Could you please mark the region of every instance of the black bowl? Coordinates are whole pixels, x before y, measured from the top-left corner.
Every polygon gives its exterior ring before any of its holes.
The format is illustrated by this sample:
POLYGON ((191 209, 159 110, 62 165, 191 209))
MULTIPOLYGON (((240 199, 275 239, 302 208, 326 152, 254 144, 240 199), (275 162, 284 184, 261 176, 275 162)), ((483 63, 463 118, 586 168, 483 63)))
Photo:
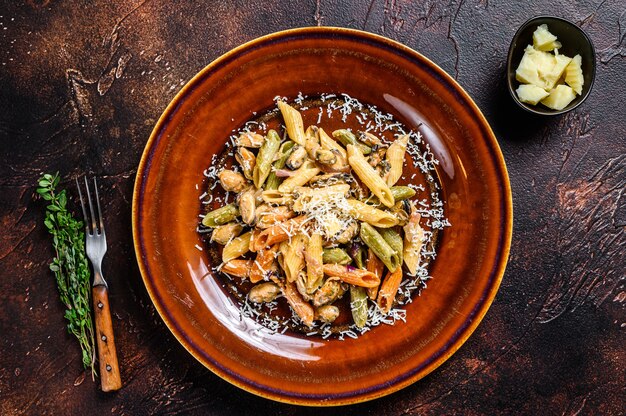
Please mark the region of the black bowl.
POLYGON ((507 79, 508 89, 513 99, 520 107, 534 114, 547 115, 559 115, 572 110, 580 105, 588 96, 594 83, 596 67, 595 51, 591 40, 583 30, 573 23, 562 18, 549 16, 538 16, 527 21, 520 27, 514 36, 509 49, 507 63, 507 79), (537 27, 542 24, 546 24, 550 32, 555 35, 562 44, 558 53, 571 57, 577 54, 581 54, 584 83, 582 90, 582 94, 577 96, 568 106, 561 110, 552 110, 539 104, 535 106, 521 102, 514 91, 520 84, 515 78, 515 72, 524 54, 524 50, 527 45, 532 45, 533 41, 532 36, 537 27))

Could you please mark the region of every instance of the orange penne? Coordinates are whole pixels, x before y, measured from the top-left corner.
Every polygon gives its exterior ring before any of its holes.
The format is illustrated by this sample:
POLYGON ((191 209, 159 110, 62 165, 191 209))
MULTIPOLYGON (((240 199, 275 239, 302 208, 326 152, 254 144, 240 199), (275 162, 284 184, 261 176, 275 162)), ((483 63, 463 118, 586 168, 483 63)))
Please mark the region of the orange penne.
POLYGON ((294 217, 295 213, 290 209, 286 206, 271 207, 267 205, 262 206, 257 208, 256 213, 257 218, 256 227, 266 229, 276 224, 277 223, 282 222, 294 217))
MULTIPOLYGON (((366 269, 371 272, 375 274, 380 280, 382 280, 384 269, 384 265, 380 259, 375 255, 371 249, 368 249, 368 255, 366 265, 366 269)), ((367 293, 369 298, 373 300, 377 297, 379 286, 367 288, 367 293)))
POLYGON ((255 244, 257 238, 261 231, 255 228, 253 228, 250 232, 249 251, 257 252, 255 244))
POLYGON ((287 240, 292 236, 296 234, 300 228, 300 225, 305 221, 306 217, 305 216, 301 216, 273 225, 273 226, 262 231, 262 232, 255 236, 253 244, 253 251, 258 251, 266 247, 275 245, 287 240))
POLYGON ((381 286, 378 294, 377 303, 380 309, 385 313, 389 312, 393 304, 401 282, 403 274, 402 273, 402 268, 398 267, 395 272, 387 274, 381 286))
POLYGON ((287 301, 293 310, 300 318, 306 326, 311 327, 313 323, 315 313, 313 307, 303 299, 301 295, 298 291, 294 282, 286 282, 282 287, 282 291, 287 301))
POLYGON ((229 261, 222 266, 221 271, 227 274, 238 277, 245 278, 249 277, 251 268, 253 264, 252 260, 235 259, 229 261))
POLYGON ((263 280, 268 271, 272 270, 274 261, 275 261, 279 246, 275 245, 270 248, 259 251, 257 255, 255 260, 251 266, 251 269, 249 273, 249 278, 252 283, 256 283, 263 280))
POLYGON ((336 264, 324 264, 324 273, 332 277, 336 277, 349 284, 368 288, 373 287, 377 287, 380 283, 380 278, 373 273, 369 271, 355 268, 355 267, 336 264))

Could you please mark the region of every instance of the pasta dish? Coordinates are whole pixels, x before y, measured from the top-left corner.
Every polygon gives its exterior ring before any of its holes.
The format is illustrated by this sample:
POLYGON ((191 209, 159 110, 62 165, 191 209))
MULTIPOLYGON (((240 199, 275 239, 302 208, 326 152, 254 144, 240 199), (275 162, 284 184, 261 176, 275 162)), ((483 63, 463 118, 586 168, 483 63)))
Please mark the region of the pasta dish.
MULTIPOLYGON (((329 335, 335 322, 342 322, 344 332, 361 333, 393 314, 398 303, 411 301, 403 286, 425 284, 425 267, 434 255, 434 231, 447 225, 436 190, 409 184, 399 185, 412 149, 415 154, 419 134, 404 131, 385 137, 373 128, 358 130, 346 127, 326 131, 322 122, 305 127, 303 117, 296 104, 278 98, 277 104, 281 125, 261 131, 243 130, 233 137, 231 152, 237 162, 213 170, 213 177, 227 195, 216 208, 216 200, 203 217, 199 231, 210 235, 210 245, 221 248, 218 270, 232 280, 241 282, 247 307, 264 305, 271 310, 282 297, 293 314, 292 319, 308 331, 318 327, 324 330, 310 332, 329 335), (437 207, 427 206, 417 193, 426 194, 437 207), (341 303, 349 305, 347 313, 342 312, 341 303)), ((422 173, 433 179, 435 161, 431 154, 430 164, 422 173)))

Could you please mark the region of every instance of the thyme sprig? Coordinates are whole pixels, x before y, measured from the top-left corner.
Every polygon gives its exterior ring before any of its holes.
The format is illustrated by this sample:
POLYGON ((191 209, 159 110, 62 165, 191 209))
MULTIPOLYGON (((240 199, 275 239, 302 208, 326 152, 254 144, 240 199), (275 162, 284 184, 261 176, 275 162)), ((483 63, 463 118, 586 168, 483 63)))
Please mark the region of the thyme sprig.
POLYGON ((55 252, 55 257, 50 265, 50 270, 54 273, 61 301, 66 307, 65 315, 68 331, 78 339, 82 352, 82 362, 85 368, 91 370, 92 378, 96 375, 95 364, 95 344, 90 301, 90 273, 85 250, 85 239, 83 222, 74 218, 67 208, 67 196, 65 190, 57 190, 60 178, 58 172, 54 175, 45 174, 39 179, 37 193, 45 200, 50 202, 46 209, 44 223, 49 232, 53 237, 53 245, 55 252))

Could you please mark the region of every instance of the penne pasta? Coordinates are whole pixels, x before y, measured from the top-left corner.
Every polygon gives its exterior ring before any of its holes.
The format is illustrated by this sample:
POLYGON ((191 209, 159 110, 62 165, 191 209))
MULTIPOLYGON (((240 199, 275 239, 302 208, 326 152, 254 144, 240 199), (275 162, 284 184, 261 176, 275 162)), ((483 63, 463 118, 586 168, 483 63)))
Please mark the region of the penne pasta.
POLYGON ((234 259, 227 262, 221 267, 220 271, 229 275, 242 278, 248 278, 253 264, 252 260, 234 259))
POLYGON ((371 153, 371 148, 365 144, 361 143, 357 140, 355 135, 350 131, 346 129, 342 129, 333 131, 332 136, 338 140, 347 147, 351 145, 358 147, 361 152, 366 155, 371 153))
POLYGON ((376 136, 373 134, 369 132, 360 132, 359 136, 359 140, 363 143, 371 147, 378 146, 382 145, 383 144, 381 140, 376 136))
POLYGON ((282 242, 287 240, 298 232, 302 223, 306 220, 306 217, 300 216, 274 225, 271 227, 266 229, 259 233, 254 242, 253 251, 258 251, 265 248, 282 242))
POLYGON ((411 215, 408 223, 404 227, 404 231, 405 235, 404 240, 404 248, 403 252, 404 262, 412 275, 415 275, 419 266, 421 251, 424 239, 424 232, 419 223, 421 217, 415 208, 414 204, 411 204, 411 215))
POLYGON ((264 202, 270 204, 283 205, 287 205, 292 203, 294 199, 292 195, 281 192, 277 190, 266 190, 261 193, 261 197, 264 202))
POLYGON ((277 223, 282 222, 291 218, 295 216, 295 212, 286 206, 271 206, 265 204, 257 207, 255 215, 256 217, 256 221, 255 223, 256 227, 263 229, 269 228, 277 223))
POLYGON ((304 147, 306 140, 302 117, 299 111, 282 101, 278 101, 277 105, 283 117, 288 135, 291 140, 304 147))
POLYGON ((280 184, 282 180, 277 176, 275 171, 284 167, 287 160, 288 159, 295 144, 294 142, 289 140, 281 145, 279 149, 279 158, 274 162, 273 167, 265 183, 265 189, 270 190, 276 190, 280 184))
POLYGON ((329 276, 336 277, 345 282, 352 285, 366 287, 374 287, 380 285, 380 279, 373 273, 366 270, 358 269, 354 267, 335 264, 324 264, 324 273, 329 276))
POLYGON ((337 264, 346 265, 352 262, 351 258, 346 251, 340 248, 324 248, 323 251, 323 263, 337 264))
POLYGON ((382 312, 386 314, 388 313, 392 307, 402 279, 402 269, 398 268, 395 272, 389 272, 381 285, 377 298, 377 303, 382 312))
POLYGON ((223 207, 214 210, 209 212, 205 216, 202 220, 202 225, 209 227, 216 227, 230 222, 236 219, 237 216, 239 216, 239 210, 235 204, 230 204, 223 207))
POLYGON ((333 139, 321 128, 319 128, 318 133, 320 141, 320 145, 322 149, 327 150, 335 154, 336 158, 335 163, 331 164, 330 167, 333 170, 337 172, 349 170, 349 166, 347 160, 347 155, 346 150, 333 139))
POLYGON ((252 283, 256 283, 264 279, 267 275, 273 268, 273 263, 275 262, 279 247, 277 244, 273 246, 259 251, 254 262, 253 263, 250 271, 249 278, 252 283))
POLYGON ((284 193, 290 193, 296 188, 305 184, 320 172, 320 169, 316 167, 314 163, 310 161, 307 161, 296 171, 294 175, 287 178, 282 182, 278 188, 278 191, 284 193))
POLYGON ((266 140, 260 148, 256 159, 256 163, 253 172, 253 182, 256 188, 261 188, 270 173, 274 159, 279 150, 281 139, 275 130, 269 130, 266 140))
POLYGON ((348 214, 354 218, 380 228, 387 228, 392 227, 398 224, 398 218, 393 214, 373 207, 360 201, 353 199, 347 199, 348 210, 348 214))
POLYGON ((402 237, 395 229, 391 228, 382 228, 377 230, 383 238, 389 245, 398 255, 399 259, 399 264, 402 264, 403 260, 403 252, 404 246, 402 237))
MULTIPOLYGON (((407 186, 392 186, 390 189, 396 203, 403 200, 411 198, 416 194, 415 190, 407 186)), ((373 205, 380 205, 380 202, 377 197, 373 196, 369 198, 363 202, 373 205)))
POLYGON ((363 223, 361 226, 360 235, 361 239, 374 253, 385 265, 392 272, 397 270, 401 265, 398 254, 384 239, 376 229, 367 223, 363 223))
POLYGON ((364 184, 370 189, 372 193, 378 197, 382 204, 388 207, 392 207, 395 203, 393 196, 389 187, 385 182, 369 164, 359 149, 352 145, 348 145, 347 150, 349 164, 364 184))
POLYGON ((284 296, 294 312, 307 327, 312 327, 314 318, 314 308, 306 301, 305 301, 296 288, 295 283, 291 282, 286 282, 281 289, 284 296))
POLYGON ((368 296, 366 288, 357 286, 350 286, 350 297, 351 295, 350 303, 351 311, 354 322, 358 328, 362 328, 366 325, 368 316, 368 309, 367 302, 368 296))
POLYGON ((248 252, 250 247, 250 240, 253 232, 247 232, 238 237, 233 239, 224 246, 222 253, 222 262, 225 263, 242 256, 248 252))
POLYGON ((308 294, 312 293, 321 286, 324 277, 323 260, 322 235, 318 234, 312 234, 305 248, 304 254, 307 271, 307 282, 306 286, 308 294))
MULTIPOLYGON (((383 277, 384 267, 385 267, 381 260, 375 255, 371 249, 368 249, 368 255, 366 265, 366 269, 371 272, 375 274, 381 281, 383 277)), ((379 287, 374 287, 372 288, 367 288, 367 293, 369 298, 373 300, 376 299, 379 287)))
POLYGON ((292 238, 290 242, 286 241, 282 242, 280 246, 280 251, 282 255, 283 268, 288 282, 292 282, 296 281, 298 274, 305 268, 304 253, 306 237, 302 234, 298 234, 292 238))
POLYGON ((389 163, 390 167, 386 180, 387 186, 392 186, 399 180, 402 175, 405 154, 409 139, 409 135, 405 134, 392 143, 386 153, 386 159, 389 163))

